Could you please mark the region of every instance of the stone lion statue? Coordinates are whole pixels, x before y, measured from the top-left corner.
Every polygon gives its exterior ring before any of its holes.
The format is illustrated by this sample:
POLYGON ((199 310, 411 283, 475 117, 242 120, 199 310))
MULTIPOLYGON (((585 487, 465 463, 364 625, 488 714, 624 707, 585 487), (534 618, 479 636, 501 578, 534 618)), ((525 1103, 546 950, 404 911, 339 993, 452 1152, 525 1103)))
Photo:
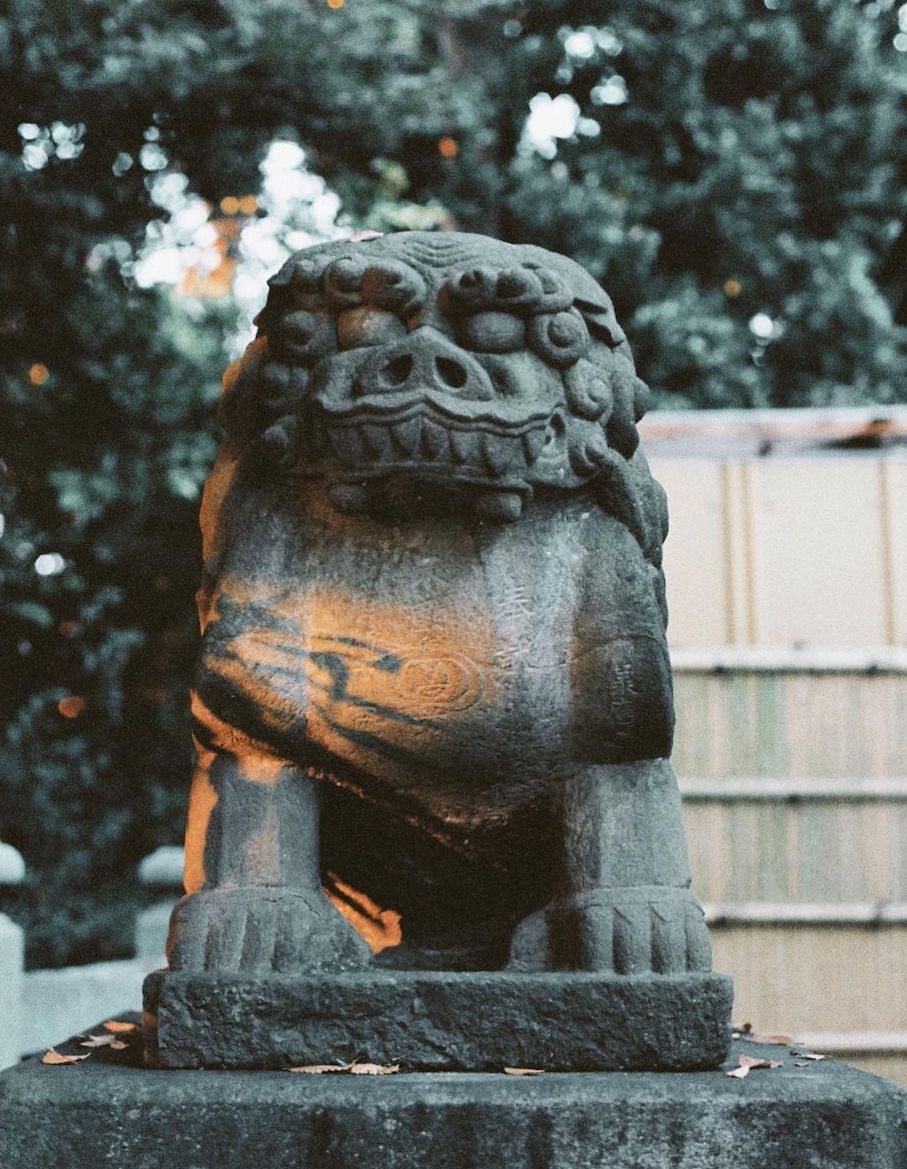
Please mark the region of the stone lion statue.
POLYGON ((648 398, 607 295, 579 265, 551 252, 468 234, 415 232, 314 246, 292 257, 272 280, 256 339, 225 375, 222 415, 227 432, 203 499, 204 580, 198 597, 203 640, 193 705, 197 751, 187 830, 186 896, 175 909, 170 938, 171 970, 241 972, 351 970, 368 966, 432 970, 596 970, 627 974, 709 970, 709 945, 701 911, 690 893, 676 782, 670 765, 673 713, 661 555, 667 524, 663 493, 648 471, 635 430, 648 398))

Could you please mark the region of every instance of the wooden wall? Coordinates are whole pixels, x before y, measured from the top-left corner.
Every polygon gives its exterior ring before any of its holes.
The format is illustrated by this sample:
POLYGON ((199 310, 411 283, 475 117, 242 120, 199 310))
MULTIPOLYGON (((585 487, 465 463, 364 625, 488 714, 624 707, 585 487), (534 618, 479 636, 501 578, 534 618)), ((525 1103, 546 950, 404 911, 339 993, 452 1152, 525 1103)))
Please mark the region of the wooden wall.
POLYGON ((895 456, 838 455, 716 460, 700 457, 672 458, 659 455, 651 459, 653 471, 668 493, 671 528, 665 551, 672 644, 678 647, 733 646, 904 646, 907 642, 907 457, 895 456))

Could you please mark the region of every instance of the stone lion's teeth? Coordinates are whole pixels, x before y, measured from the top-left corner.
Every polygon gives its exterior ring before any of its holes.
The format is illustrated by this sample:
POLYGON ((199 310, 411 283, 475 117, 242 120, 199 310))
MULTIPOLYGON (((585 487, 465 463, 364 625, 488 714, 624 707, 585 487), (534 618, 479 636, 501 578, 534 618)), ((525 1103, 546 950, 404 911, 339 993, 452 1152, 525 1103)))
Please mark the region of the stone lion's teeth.
POLYGON ((391 441, 390 436, 386 427, 381 425, 362 425, 359 429, 363 444, 370 458, 376 461, 382 460, 390 453, 391 441))
POLYGON ((481 442, 482 456, 487 467, 493 475, 497 476, 501 475, 510 468, 518 452, 517 443, 512 439, 498 435, 483 433, 481 442))
POLYGON ((451 455, 455 463, 477 462, 479 436, 475 432, 451 430, 449 436, 451 455))
POLYGON ((391 432, 394 442, 402 453, 409 455, 415 454, 418 449, 420 440, 422 421, 419 415, 405 421, 391 425, 391 432))
POLYGON ((524 453, 527 464, 531 465, 536 461, 544 445, 546 432, 544 427, 536 427, 524 433, 521 438, 524 453))
POLYGON ((422 431, 421 435, 422 449, 427 458, 434 460, 447 454, 449 447, 447 430, 426 418, 422 422, 422 431))

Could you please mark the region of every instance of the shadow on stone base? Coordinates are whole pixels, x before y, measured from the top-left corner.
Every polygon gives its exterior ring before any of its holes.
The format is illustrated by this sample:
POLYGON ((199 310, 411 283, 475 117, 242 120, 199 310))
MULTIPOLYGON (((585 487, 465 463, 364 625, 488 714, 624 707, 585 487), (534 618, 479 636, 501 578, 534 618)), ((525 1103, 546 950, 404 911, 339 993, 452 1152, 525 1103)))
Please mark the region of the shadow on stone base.
MULTIPOLYGON (((224 1169, 262 1169, 263 1165, 302 1169, 502 1169, 796 1169, 904 1169, 904 1094, 895 1084, 829 1060, 797 1068, 788 1048, 736 1043, 725 1069, 736 1064, 740 1052, 784 1061, 778 1070, 753 1072, 744 1080, 728 1078, 723 1070, 679 1073, 552 1073, 522 1078, 490 1073, 413 1073, 381 1077, 308 1075, 274 1071, 168 1071, 143 1068, 138 1037, 123 1051, 96 1048, 85 1062, 63 1067, 44 1066, 35 1058, 0 1074, 0 1165, 5 1169, 224 1169)), ((86 1052, 74 1042, 60 1045, 64 1052, 86 1052)))
POLYGON ((258 1068, 358 1060, 428 1071, 488 1071, 513 1066, 575 1071, 630 1070, 690 1070, 716 1067, 725 1059, 730 1039, 731 978, 717 974, 622 976, 586 973, 432 972, 358 972, 327 977, 287 975, 255 979, 160 971, 147 977, 144 988, 148 1063, 164 1067, 258 1068))

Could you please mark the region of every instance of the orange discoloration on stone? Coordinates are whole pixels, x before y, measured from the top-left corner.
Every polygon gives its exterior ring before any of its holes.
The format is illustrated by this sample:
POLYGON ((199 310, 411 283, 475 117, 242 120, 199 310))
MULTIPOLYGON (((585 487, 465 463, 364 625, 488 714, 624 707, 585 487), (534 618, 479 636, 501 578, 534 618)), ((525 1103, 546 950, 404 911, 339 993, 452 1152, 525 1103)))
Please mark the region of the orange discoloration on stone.
POLYGON ((195 691, 191 696, 191 711, 194 718, 210 731, 218 747, 237 757, 253 754, 267 755, 271 754, 271 748, 266 744, 239 730, 216 715, 206 705, 195 691))
POLYGON ((332 873, 330 877, 331 885, 323 890, 339 913, 352 925, 374 953, 400 945, 402 938, 402 918, 398 911, 391 909, 383 909, 366 894, 352 887, 332 873))
POLYGON ((209 779, 209 768, 215 757, 213 752, 198 749, 198 764, 194 774, 190 793, 185 844, 185 855, 184 886, 187 893, 195 893, 206 885, 204 861, 205 843, 211 814, 218 801, 218 796, 209 779))
POLYGON ((222 393, 225 395, 230 392, 241 372, 251 364, 260 362, 268 355, 268 337, 258 337, 248 344, 241 357, 228 365, 222 377, 222 393))
POLYGON ((494 651, 494 630, 491 621, 476 613, 467 614, 441 604, 417 609, 385 605, 336 591, 314 591, 307 599, 306 613, 309 698, 306 711, 309 735, 342 757, 357 758, 366 766, 382 766, 367 745, 368 739, 421 753, 449 739, 451 726, 494 701, 495 683, 491 667, 494 651), (353 732, 360 740, 355 747, 344 731, 353 732))

